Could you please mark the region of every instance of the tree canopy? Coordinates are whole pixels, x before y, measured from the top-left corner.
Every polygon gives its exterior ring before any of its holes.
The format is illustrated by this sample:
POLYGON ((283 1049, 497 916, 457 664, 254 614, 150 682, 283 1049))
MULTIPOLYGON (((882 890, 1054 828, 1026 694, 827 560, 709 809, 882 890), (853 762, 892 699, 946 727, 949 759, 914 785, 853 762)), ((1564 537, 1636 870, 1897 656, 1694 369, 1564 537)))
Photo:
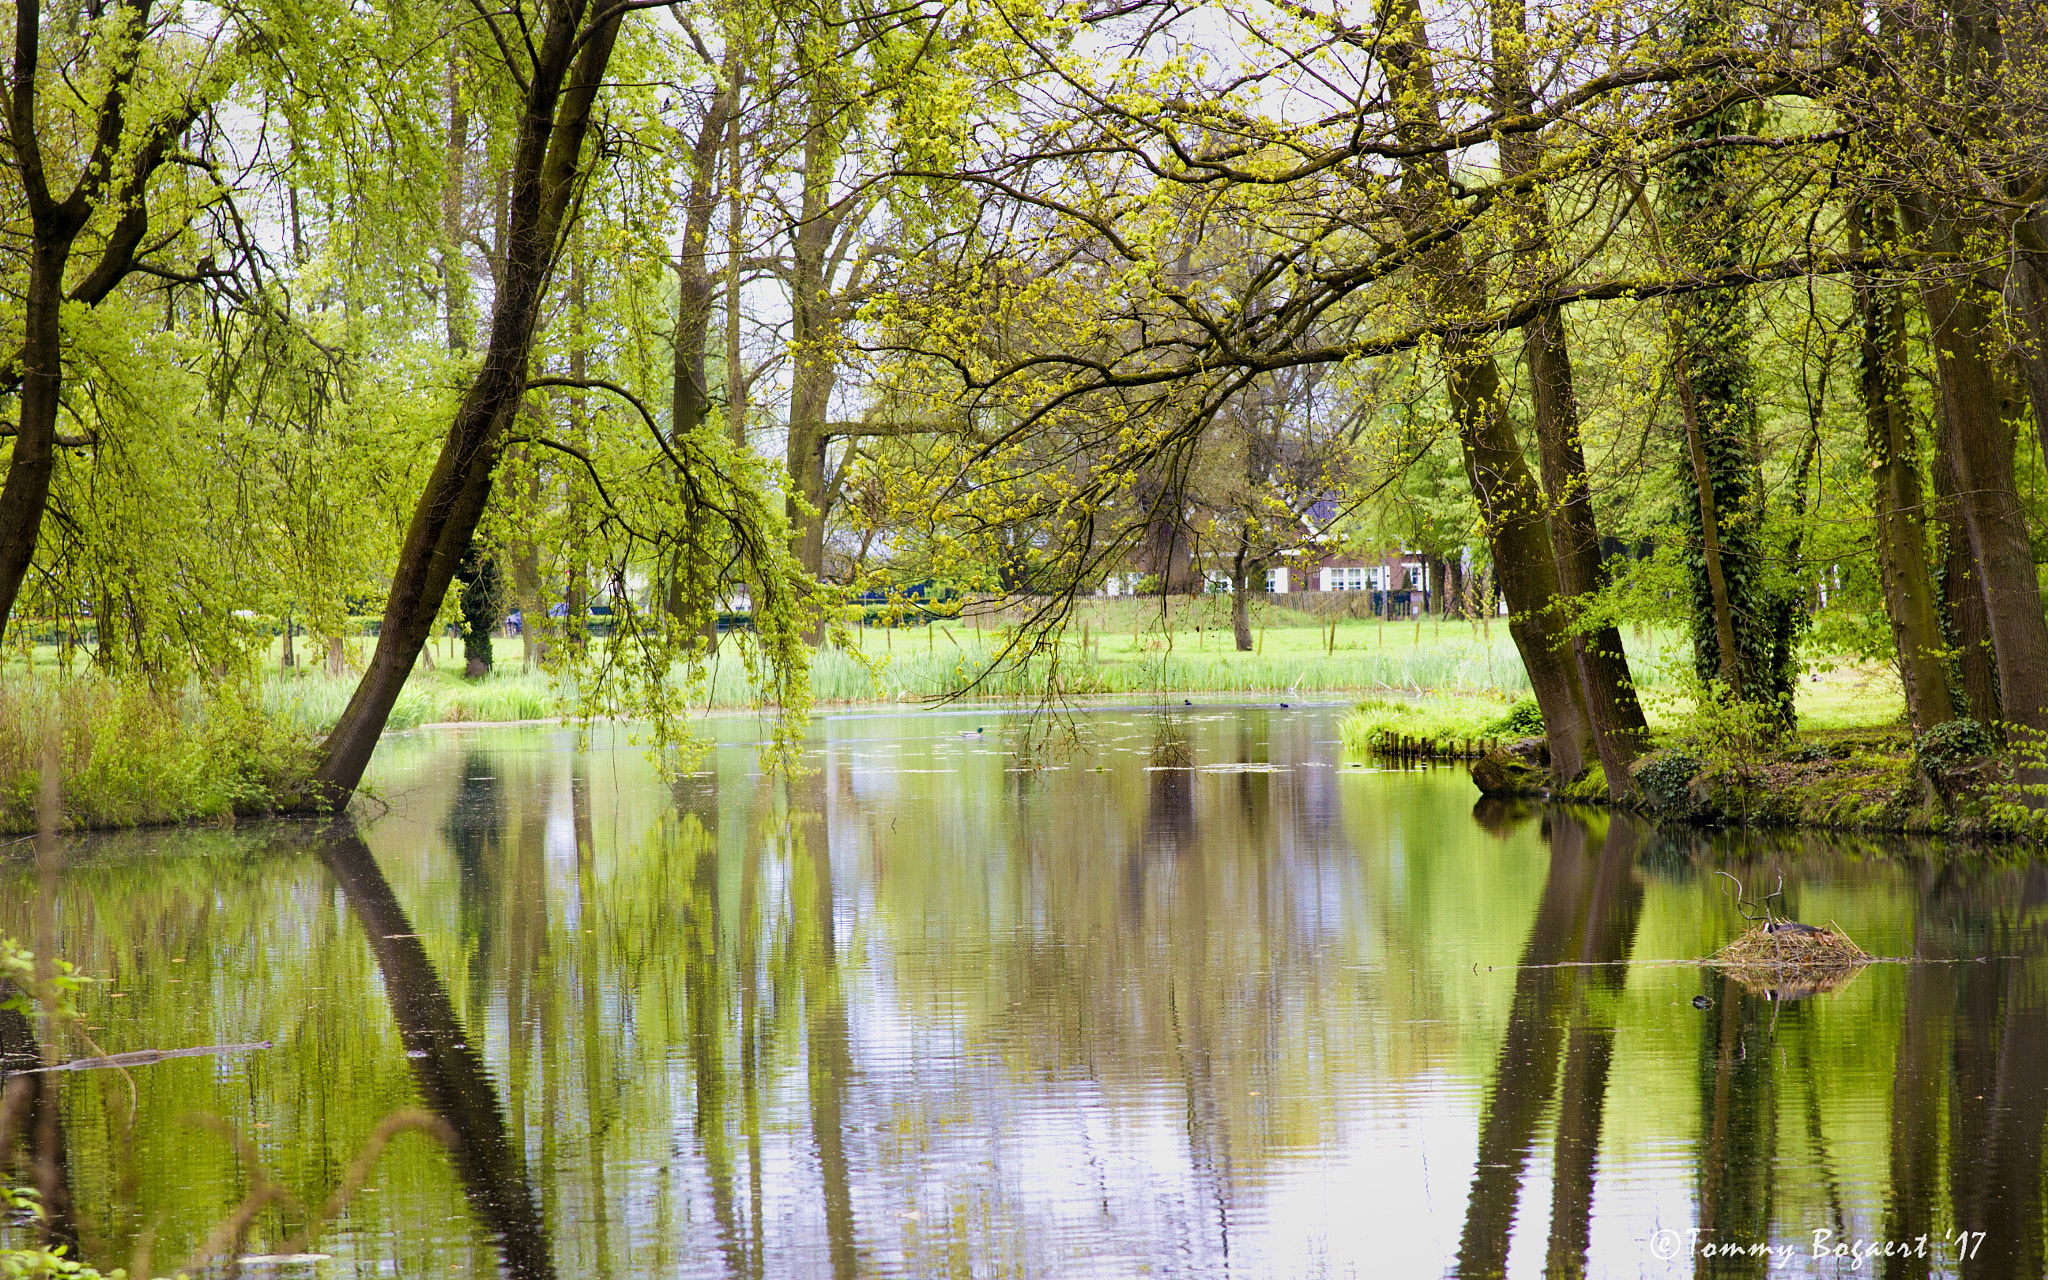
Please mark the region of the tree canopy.
POLYGON ((372 627, 376 649, 324 746, 313 805, 348 795, 434 627, 457 618, 486 666, 494 620, 521 611, 529 657, 571 677, 582 713, 642 716, 679 741, 726 616, 748 615, 739 654, 794 734, 808 699, 808 663, 854 591, 937 578, 1027 610, 997 661, 1057 657, 1072 602, 1124 566, 1144 563, 1165 592, 1227 583, 1245 648, 1244 601, 1281 557, 1326 536, 1408 544, 1445 575, 1484 577, 1504 600, 1562 778, 1599 763, 1618 787, 1645 734, 1618 628, 1645 619, 1688 628, 1700 690, 1785 728, 1802 653, 1846 650, 1899 665, 1916 729, 1968 716, 2027 749, 2048 726, 2048 636, 2036 563, 2048 458, 2048 38, 2041 9, 1998 0, 1791 6, 1723 0, 1604 4, 1127 0, 1123 3, 531 0, 504 4, 64 2, 17 6, 0 186, 0 647, 56 633, 102 668, 181 683, 241 680, 280 624, 329 638, 372 627))

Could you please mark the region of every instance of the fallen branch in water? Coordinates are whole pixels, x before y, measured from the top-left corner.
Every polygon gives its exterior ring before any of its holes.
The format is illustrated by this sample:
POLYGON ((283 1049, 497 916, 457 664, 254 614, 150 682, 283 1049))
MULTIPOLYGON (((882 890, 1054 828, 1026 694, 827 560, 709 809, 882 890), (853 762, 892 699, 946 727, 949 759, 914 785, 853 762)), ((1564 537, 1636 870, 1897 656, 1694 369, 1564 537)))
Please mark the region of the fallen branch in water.
POLYGON ((29 1068, 7 1074, 32 1074, 61 1071, 103 1069, 150 1065, 170 1059, 249 1052, 267 1049, 274 1046, 272 1041, 253 1042, 163 1050, 139 1050, 77 1060, 45 1067, 29 1068))

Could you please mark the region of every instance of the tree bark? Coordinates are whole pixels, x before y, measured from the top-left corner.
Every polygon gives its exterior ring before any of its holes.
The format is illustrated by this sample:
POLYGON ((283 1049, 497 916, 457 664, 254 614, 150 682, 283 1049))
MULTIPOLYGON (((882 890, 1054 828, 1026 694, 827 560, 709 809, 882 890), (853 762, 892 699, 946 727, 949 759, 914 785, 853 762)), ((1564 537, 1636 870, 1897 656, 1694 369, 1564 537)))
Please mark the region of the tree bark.
MULTIPOLYGON (((2001 719, 2031 740, 2048 731, 2048 623, 2044 621, 2025 511, 2017 493, 2013 460, 2016 424, 2011 405, 2002 402, 1997 372, 1984 343, 1994 324, 1990 301, 1973 278, 1929 275, 1921 283, 1945 412, 1943 451, 1954 473, 1956 502, 1966 529, 1996 658, 2001 719)), ((1955 222, 1931 209, 1923 197, 1906 201, 1907 218, 1937 251, 1957 252, 1963 239, 1955 222)), ((2022 770, 2031 784, 2042 782, 2043 770, 2037 766, 2022 770)), ((2038 740, 2013 743, 2039 751, 2038 740)))
POLYGON ((1251 652, 1254 646, 1254 638, 1249 624, 1248 609, 1251 577, 1260 568, 1250 554, 1250 539, 1247 531, 1241 528, 1238 546, 1232 561, 1231 582, 1231 614, 1233 634, 1236 651, 1251 652))
POLYGON ((495 297, 490 338, 481 368, 457 412, 413 517, 395 569, 375 652, 348 706, 326 740, 315 778, 321 804, 340 805, 353 793, 488 503, 494 470, 504 438, 526 394, 527 368, 549 271, 559 243, 595 101, 617 36, 620 14, 616 8, 591 31, 582 30, 588 0, 562 0, 542 34, 527 83, 513 163, 503 277, 495 297))
MULTIPOLYGON (((1583 452, 1581 425, 1561 311, 1553 306, 1524 329, 1524 357, 1531 379, 1540 467, 1547 499, 1560 588, 1568 611, 1575 616, 1593 603, 1602 582, 1599 537, 1583 452)), ((1588 630, 1572 629, 1571 643, 1595 737, 1613 796, 1627 785, 1628 769, 1647 743, 1647 728, 1617 625, 1610 623, 1588 630)))
MULTIPOLYGON (((1918 456, 1905 384, 1906 302, 1901 285, 1864 273, 1854 280, 1854 297, 1860 326, 1859 385, 1866 423, 1866 454, 1872 475, 1874 526, 1882 585, 1911 723, 1917 732, 1954 718, 1923 524, 1925 517, 1918 456)), ((1860 199, 1851 208, 1851 250, 1856 251, 1872 240, 1885 244, 1897 238, 1888 209, 1860 199)))
POLYGON ((2048 464, 2048 218, 2018 219, 2014 228, 2014 238, 2020 249, 2013 257, 2011 281, 2006 290, 2010 306, 2024 325, 2023 341, 2016 346, 2013 356, 2033 410, 2036 437, 2044 462, 2048 464))
POLYGON ((831 440, 828 418, 831 399, 837 380, 837 303, 830 292, 833 241, 839 220, 828 200, 834 162, 839 154, 830 104, 823 99, 819 68, 804 66, 810 100, 803 144, 803 186, 791 255, 792 328, 791 400, 786 463, 794 489, 787 503, 795 556, 812 578, 822 575, 824 534, 829 514, 826 456, 831 440))
POLYGON ((1546 727, 1553 777, 1560 782, 1571 781, 1585 771, 1591 730, 1577 674, 1567 656, 1570 643, 1563 624, 1557 572, 1542 497, 1502 407, 1498 371, 1491 355, 1469 338, 1445 342, 1452 416, 1462 444, 1468 478, 1483 515, 1497 582, 1511 611, 1508 628, 1521 656, 1546 727))
MULTIPOLYGON (((25 337, 22 350, 18 422, 4 487, 0 487, 0 643, 4 643, 6 624, 34 556, 55 470, 57 422, 62 376, 60 317, 63 272, 76 227, 65 233, 56 221, 37 217, 24 310, 25 337)), ((33 11, 37 5, 26 3, 22 10, 33 11)))
POLYGON ((1955 652, 1957 673, 1969 715, 1995 734, 2001 718, 1998 681, 1989 625, 1981 588, 1976 576, 1968 535, 1956 497, 1954 473, 1946 454, 1946 410, 1937 405, 1937 440, 1930 469, 1933 480, 1937 517, 1942 527, 1942 576, 1941 607, 1945 644, 1955 652))
POLYGON ((677 437, 693 433, 706 421, 714 408, 707 376, 706 352, 714 300, 714 280, 708 264, 708 240, 712 213, 718 201, 716 186, 718 152, 736 101, 736 79, 709 102, 690 152, 690 180, 683 204, 685 214, 682 241, 674 264, 679 283, 673 357, 671 427, 677 437))
MULTIPOLYGON (((588 561, 589 524, 583 476, 572 474, 568 482, 568 518, 570 538, 564 594, 563 638, 566 643, 581 651, 588 638, 590 567, 588 561)), ((587 286, 587 261, 582 235, 572 233, 568 295, 570 334, 568 366, 571 379, 578 382, 587 377, 588 344, 586 326, 587 286)), ((590 444, 585 394, 581 389, 568 392, 568 424, 571 444, 587 452, 590 444)))
POLYGON ((1681 337, 1673 356, 1679 386, 1690 468, 1694 484, 1701 535, 1702 556, 1712 604, 1712 620, 1717 652, 1717 677, 1734 701, 1743 701, 1743 690, 1730 591, 1727 583, 1720 538, 1721 525, 1716 500, 1713 469, 1710 465, 1681 337))

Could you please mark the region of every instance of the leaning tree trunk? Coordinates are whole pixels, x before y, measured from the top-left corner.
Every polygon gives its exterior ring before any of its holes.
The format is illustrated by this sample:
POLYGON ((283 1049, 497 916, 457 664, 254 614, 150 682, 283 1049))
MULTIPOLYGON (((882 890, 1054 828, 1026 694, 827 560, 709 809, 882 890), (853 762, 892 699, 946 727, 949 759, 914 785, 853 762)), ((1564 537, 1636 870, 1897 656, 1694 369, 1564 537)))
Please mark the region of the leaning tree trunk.
POLYGON ((395 570, 375 650, 348 706, 323 745, 321 762, 315 773, 316 803, 338 805, 354 792, 487 505, 502 443, 527 393, 527 370, 551 263, 558 249, 594 104, 618 31, 621 10, 615 9, 592 30, 582 30, 588 0, 563 0, 543 34, 526 85, 511 179, 503 279, 494 300, 490 338, 480 370, 457 412, 412 518, 395 570))
MULTIPOLYGON (((1954 718, 1924 527, 1925 516, 1918 455, 1905 383, 1906 300, 1900 283, 1861 273, 1854 280, 1854 298, 1860 325, 1859 385, 1866 423, 1866 453, 1873 484, 1873 517, 1883 593, 1894 638, 1909 717, 1916 732, 1954 718)), ((1888 208, 1860 199, 1851 208, 1852 252, 1871 240, 1889 244, 1897 235, 1888 208)))

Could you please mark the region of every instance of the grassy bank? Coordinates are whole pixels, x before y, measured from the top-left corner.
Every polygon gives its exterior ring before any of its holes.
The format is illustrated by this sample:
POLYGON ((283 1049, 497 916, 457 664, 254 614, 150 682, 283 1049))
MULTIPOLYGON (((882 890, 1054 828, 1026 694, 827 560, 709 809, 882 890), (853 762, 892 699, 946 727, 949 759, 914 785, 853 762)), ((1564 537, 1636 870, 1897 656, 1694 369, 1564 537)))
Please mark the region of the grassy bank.
POLYGON ((90 829, 229 819, 272 811, 282 799, 301 794, 313 764, 313 737, 300 726, 273 713, 247 692, 161 696, 139 680, 16 678, 0 683, 0 835, 33 832, 44 755, 54 730, 62 779, 60 827, 90 829))
MULTIPOLYGON (((1339 725, 1346 749, 1358 755, 1371 751, 1381 735, 1390 733, 1440 741, 1502 737, 1541 732, 1540 720, 1512 725, 1503 719, 1516 704, 1533 710, 1533 700, 1512 700, 1498 692, 1435 693, 1404 699, 1368 698, 1339 725)), ((1904 699, 1895 671, 1888 668, 1846 665, 1808 674, 1801 682, 1795 703, 1801 738, 1896 729, 1905 722, 1904 699)), ((1658 664, 1632 655, 1653 740, 1661 744, 1686 733, 1696 719, 1696 708, 1669 676, 1668 653, 1658 664)))
POLYGON ((1698 707, 1668 689, 1645 695, 1653 746, 1634 765, 1616 800, 1598 763, 1573 782, 1554 788, 1532 738, 1542 730, 1531 701, 1510 704, 1496 696, 1431 695, 1410 700, 1368 699, 1344 720, 1340 730, 1348 751, 1368 755, 1391 734, 1457 745, 1465 739, 1530 739, 1527 746, 1508 745, 1473 766, 1475 782, 1504 793, 1631 809, 1665 820, 1703 826, 1759 826, 2035 841, 2048 837, 2048 810, 2029 803, 2015 766, 2042 767, 2048 760, 2017 760, 1971 721, 1954 721, 1916 739, 1909 727, 1895 672, 1881 668, 1845 667, 1806 676, 1798 690, 1798 731, 1782 736, 1759 732, 1736 711, 1698 707))

